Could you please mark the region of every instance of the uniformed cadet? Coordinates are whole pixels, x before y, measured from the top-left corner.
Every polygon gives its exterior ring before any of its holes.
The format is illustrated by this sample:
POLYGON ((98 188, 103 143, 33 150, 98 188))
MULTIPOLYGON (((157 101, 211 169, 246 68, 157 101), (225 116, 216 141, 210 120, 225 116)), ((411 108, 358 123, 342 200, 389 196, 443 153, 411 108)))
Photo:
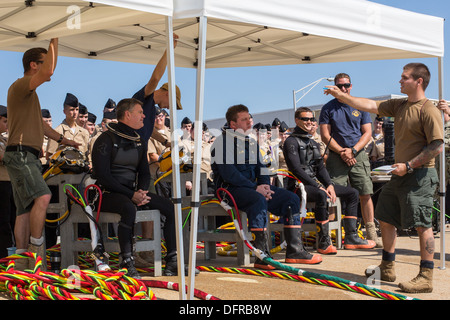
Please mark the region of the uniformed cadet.
MULTIPOLYGON (((274 170, 276 169, 276 165, 272 147, 270 139, 271 135, 271 126, 260 123, 258 123, 253 126, 256 136, 257 141, 260 147, 261 159, 264 164, 268 167, 275 165, 274 170)), ((273 175, 276 172, 272 172, 273 175)))
POLYGON ((366 148, 366 153, 368 154, 370 162, 372 167, 378 166, 376 163, 384 159, 384 134, 383 130, 384 118, 377 116, 374 121, 374 128, 372 134, 372 138, 370 142, 366 148))
POLYGON ((286 172, 282 172, 287 170, 289 170, 288 169, 283 151, 283 147, 286 140, 290 133, 288 125, 283 121, 282 121, 279 127, 279 134, 278 145, 275 150, 278 156, 278 172, 282 174, 277 175, 277 179, 275 181, 275 185, 282 187, 283 186, 285 187, 288 178, 285 176, 286 172), (283 183, 280 182, 282 181, 283 183))
POLYGON ((116 107, 116 102, 110 98, 108 98, 107 102, 105 104, 103 111, 103 113, 115 111, 116 107))
MULTIPOLYGON (((63 111, 65 115, 65 118, 60 125, 58 125, 54 130, 61 134, 67 139, 72 140, 80 144, 79 149, 87 158, 88 154, 89 134, 87 130, 79 126, 76 122, 78 116, 78 112, 79 104, 78 99, 72 93, 67 93, 65 98, 63 111)), ((52 140, 50 140, 47 147, 46 154, 47 160, 58 150, 59 150, 65 147, 52 140)))
MULTIPOLYGON (((317 132, 318 128, 317 120, 314 117, 314 119, 312 122, 311 129, 309 133, 310 134, 312 135, 312 139, 318 143, 320 147, 320 154, 323 155, 326 151, 326 144, 323 142, 321 137, 319 133, 317 132)), ((324 159, 326 160, 326 156, 324 159)))
POLYGON ((192 122, 188 117, 184 117, 181 122, 181 128, 183 131, 183 135, 181 138, 182 140, 185 139, 189 141, 189 138, 191 134, 191 130, 193 126, 192 122))
POLYGON ((90 112, 88 112, 88 115, 86 125, 86 129, 87 129, 89 133, 91 138, 96 135, 96 127, 95 123, 97 118, 96 115, 90 112))
POLYGON ((159 165, 158 161, 159 157, 164 151, 168 149, 165 145, 170 145, 171 137, 170 131, 165 125, 165 114, 160 111, 162 110, 158 107, 154 107, 156 108, 156 114, 154 126, 154 131, 156 131, 169 142, 166 144, 161 143, 160 141, 152 137, 148 140, 148 150, 147 150, 151 176, 155 181, 158 177, 159 171, 159 165))
MULTIPOLYGON (((206 174, 206 177, 208 185, 208 193, 214 193, 213 186, 212 176, 211 161, 211 145, 206 138, 206 134, 208 130, 207 124, 203 123, 202 132, 201 158, 200 172, 206 174)), ((189 139, 180 139, 180 147, 182 147, 184 154, 188 155, 192 163, 194 158, 194 143, 195 145, 194 136, 195 124, 192 124, 189 134, 189 139)), ((186 181, 186 189, 190 191, 192 188, 192 181, 186 181)))
POLYGON ((79 110, 77 120, 76 118, 76 123, 81 127, 86 129, 86 125, 88 117, 88 110, 86 106, 80 103, 79 104, 79 110))

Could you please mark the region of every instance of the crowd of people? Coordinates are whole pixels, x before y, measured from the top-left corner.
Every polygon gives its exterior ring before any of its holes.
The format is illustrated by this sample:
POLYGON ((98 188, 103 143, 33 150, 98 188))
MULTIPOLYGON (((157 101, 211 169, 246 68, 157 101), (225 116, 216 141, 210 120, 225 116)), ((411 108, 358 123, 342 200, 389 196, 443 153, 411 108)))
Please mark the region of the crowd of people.
MULTIPOLYGON (((248 107, 240 104, 229 107, 226 113, 226 122, 219 135, 213 136, 206 125, 202 124, 201 172, 206 175, 209 195, 221 187, 227 190, 239 208, 247 213, 249 230, 254 234, 254 246, 269 256, 268 237, 269 213, 280 217, 287 246, 285 263, 318 264, 327 256, 339 253, 329 237, 330 208, 339 197, 343 205, 344 248, 354 250, 382 248, 380 271, 382 281, 395 281, 395 249, 396 229, 416 228, 420 241, 420 269, 417 278, 398 284, 404 292, 431 292, 434 246, 431 218, 433 196, 438 182, 434 158, 441 152, 444 141, 440 111, 450 115, 450 109, 444 99, 436 106, 424 96, 430 74, 426 65, 413 63, 405 66, 400 81, 402 91, 408 98, 378 102, 351 96, 352 83, 349 74, 337 74, 332 85, 323 92, 334 97, 321 108, 318 119, 313 110, 302 106, 294 114, 295 127, 291 127, 276 117, 271 124, 255 123, 248 107), (383 188, 374 209, 371 169, 384 161, 384 117, 395 117, 395 160, 391 179, 383 188), (317 253, 310 253, 302 242, 301 193, 306 192, 307 202, 313 202, 318 241, 317 253), (359 236, 357 223, 359 215, 365 228, 365 236, 359 236), (289 171, 289 177, 277 175, 282 171, 289 171), (380 224, 381 238, 377 232, 376 220, 380 224), (370 113, 376 115, 373 123, 370 113)), ((170 156, 172 140, 178 138, 184 165, 192 164, 194 149, 194 123, 187 117, 181 121, 181 135, 170 129, 169 116, 169 85, 159 83, 166 69, 167 58, 164 52, 146 85, 117 103, 107 98, 100 121, 72 94, 68 92, 62 105, 65 118, 54 130, 49 109, 41 109, 36 89, 50 79, 56 67, 58 52, 58 39, 51 39, 48 49, 34 48, 26 51, 23 58, 24 76, 12 84, 8 92, 7 107, 0 106, 0 167, 0 184, 2 201, 1 254, 6 257, 6 248, 15 244, 17 253, 32 251, 45 258, 44 231, 46 213, 52 194, 43 177, 43 170, 56 152, 74 146, 89 161, 92 177, 103 193, 102 210, 120 214, 117 232, 120 248, 120 266, 127 269, 131 276, 140 277, 135 267, 146 267, 153 263, 151 253, 134 253, 136 210, 159 209, 163 218, 163 233, 167 250, 164 275, 178 274, 174 213, 170 184, 160 179, 167 170, 162 168, 162 159, 170 156)), ((142 238, 152 237, 152 225, 141 223, 142 238)), ((271 270, 275 267, 256 257, 254 267, 271 270)), ((176 105, 181 110, 181 92, 176 85, 176 105)), ((187 181, 183 187, 188 195, 192 190, 192 181, 187 181)), ((28 262, 23 258, 16 267, 24 269, 28 262)), ((178 38, 174 35, 174 47, 178 38)))

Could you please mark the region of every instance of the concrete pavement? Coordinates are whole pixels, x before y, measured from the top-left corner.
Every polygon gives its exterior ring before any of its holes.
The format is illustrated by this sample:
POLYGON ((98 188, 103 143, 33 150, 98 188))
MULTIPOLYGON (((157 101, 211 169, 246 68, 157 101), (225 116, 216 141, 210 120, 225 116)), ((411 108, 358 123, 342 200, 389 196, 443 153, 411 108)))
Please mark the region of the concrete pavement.
MULTIPOLYGON (((380 300, 380 298, 333 287, 271 277, 244 274, 209 272, 202 271, 195 279, 195 288, 223 300, 380 300)), ((396 255, 396 267, 397 279, 395 283, 380 282, 379 289, 423 300, 450 300, 450 254, 446 254, 445 270, 440 268, 440 238, 438 233, 435 240, 435 266, 433 284, 434 288, 432 293, 416 294, 405 294, 399 290, 397 283, 410 280, 418 274, 420 257, 418 236, 409 236, 398 237, 396 255)), ((336 255, 323 256, 323 262, 317 265, 292 265, 305 271, 333 276, 371 286, 377 285, 376 283, 368 281, 364 274, 365 268, 378 265, 381 259, 381 249, 361 250, 350 250, 340 249, 336 255)), ((197 251, 197 266, 231 268, 253 269, 251 265, 241 267, 236 264, 236 258, 219 256, 214 260, 204 260, 202 250, 197 251)), ((154 288, 153 291, 158 299, 176 300, 180 298, 179 293, 171 290, 154 288)), ((447 230, 445 239, 447 253, 450 249, 450 230, 447 230)), ((284 251, 274 255, 274 259, 282 263, 284 262, 284 251)), ((179 277, 160 277, 159 280, 177 282, 179 277)), ((155 279, 145 275, 143 279, 155 279)))

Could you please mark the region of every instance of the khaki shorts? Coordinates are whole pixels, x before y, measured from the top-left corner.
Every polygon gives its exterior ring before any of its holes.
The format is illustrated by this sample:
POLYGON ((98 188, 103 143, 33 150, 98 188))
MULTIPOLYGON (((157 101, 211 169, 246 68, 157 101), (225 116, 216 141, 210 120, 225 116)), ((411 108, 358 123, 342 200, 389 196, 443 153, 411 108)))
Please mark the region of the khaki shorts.
POLYGON ((419 227, 430 228, 432 227, 433 198, 439 181, 435 168, 422 168, 415 169, 413 173, 401 177, 393 175, 390 181, 383 187, 378 199, 375 211, 375 217, 380 220, 390 224, 394 226, 398 229, 406 229, 419 227))
POLYGON ((8 172, 12 184, 14 200, 17 208, 17 216, 30 211, 35 198, 48 194, 52 194, 42 176, 42 165, 40 160, 34 155, 28 152, 13 151, 11 152, 5 152, 3 160, 8 172))
POLYGON ((357 163, 353 166, 349 167, 341 158, 340 155, 334 152, 330 151, 326 164, 327 169, 333 182, 346 187, 350 182, 351 187, 357 189, 360 195, 366 195, 373 194, 373 184, 371 179, 370 170, 371 172, 369 159, 365 151, 361 150, 356 157, 357 163))

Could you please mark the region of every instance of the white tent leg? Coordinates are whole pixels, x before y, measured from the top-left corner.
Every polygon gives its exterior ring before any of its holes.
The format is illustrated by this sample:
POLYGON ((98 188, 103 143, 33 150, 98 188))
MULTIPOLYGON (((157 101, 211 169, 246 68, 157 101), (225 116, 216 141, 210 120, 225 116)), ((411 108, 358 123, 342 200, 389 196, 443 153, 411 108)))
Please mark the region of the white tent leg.
MULTIPOLYGON (((440 255, 440 264, 439 268, 443 270, 445 269, 445 235, 446 227, 445 223, 446 219, 445 202, 446 180, 446 171, 445 164, 446 166, 445 155, 445 146, 444 149, 440 155, 440 203, 440 246, 441 250, 440 255)), ((443 76, 443 58, 439 56, 438 61, 439 85, 439 99, 444 99, 444 94, 443 87, 444 89, 443 76)), ((444 116, 442 112, 442 120, 445 124, 444 116)))
POLYGON ((200 205, 200 169, 202 149, 202 131, 204 96, 204 87, 206 52, 206 43, 207 17, 201 16, 199 23, 199 41, 196 90, 196 113, 194 135, 194 150, 193 173, 193 180, 191 206, 192 207, 191 218, 191 224, 189 258, 188 289, 188 297, 190 300, 194 299, 195 270, 196 266, 196 249, 198 222, 198 213, 200 205))
MULTIPOLYGON (((171 152, 172 166, 172 197, 174 201, 176 232, 177 254, 178 279, 179 287, 179 294, 180 300, 186 300, 184 264, 184 258, 182 224, 181 192, 179 162, 179 152, 171 152)), ((173 24, 172 17, 166 17, 167 47, 167 53, 168 57, 167 62, 168 75, 169 95, 170 117, 172 132, 175 132, 175 129, 178 122, 177 119, 175 79, 174 49, 173 44, 173 24)), ((178 138, 172 138, 171 150, 178 150, 178 138)))

